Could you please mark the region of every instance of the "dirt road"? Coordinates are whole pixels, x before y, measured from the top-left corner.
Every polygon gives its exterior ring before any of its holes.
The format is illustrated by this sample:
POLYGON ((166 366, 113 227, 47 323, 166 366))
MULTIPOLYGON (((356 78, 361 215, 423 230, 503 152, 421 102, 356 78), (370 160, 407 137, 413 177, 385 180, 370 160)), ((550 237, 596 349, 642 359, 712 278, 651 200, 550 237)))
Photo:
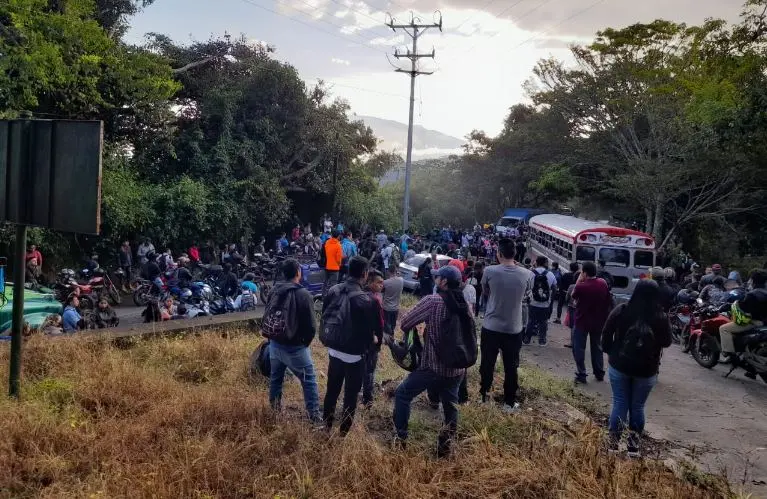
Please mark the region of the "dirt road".
MULTIPOLYGON (((654 438, 667 440, 679 446, 679 453, 683 452, 706 470, 715 473, 726 472, 731 482, 758 497, 767 498, 767 383, 746 379, 741 371, 735 371, 727 380, 723 376, 730 368, 720 365, 709 371, 700 367, 690 355, 682 353, 678 345, 672 345, 664 354, 658 383, 648 399, 646 431, 654 438)), ((562 377, 574 377, 574 365, 571 350, 563 346, 570 330, 558 325, 550 324, 548 345, 542 348, 536 344, 523 347, 522 361, 549 370, 562 377)), ((611 395, 609 382, 598 383, 590 376, 588 385, 584 386, 583 391, 596 396, 609 409, 611 395)), ((590 359, 586 365, 590 373, 590 359)))

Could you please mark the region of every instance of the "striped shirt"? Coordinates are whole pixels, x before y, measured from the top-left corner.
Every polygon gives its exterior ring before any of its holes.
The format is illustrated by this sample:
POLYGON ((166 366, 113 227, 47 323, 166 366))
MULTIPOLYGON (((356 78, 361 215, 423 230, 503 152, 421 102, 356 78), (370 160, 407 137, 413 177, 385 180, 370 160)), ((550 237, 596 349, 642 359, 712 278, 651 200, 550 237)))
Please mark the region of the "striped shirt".
POLYGON ((441 295, 436 294, 425 297, 409 312, 402 318, 401 327, 402 331, 408 331, 420 324, 424 323, 426 327, 424 335, 424 351, 419 369, 426 369, 445 377, 455 377, 465 374, 466 370, 446 367, 440 361, 438 357, 438 346, 442 333, 441 326, 447 317, 448 310, 441 295))

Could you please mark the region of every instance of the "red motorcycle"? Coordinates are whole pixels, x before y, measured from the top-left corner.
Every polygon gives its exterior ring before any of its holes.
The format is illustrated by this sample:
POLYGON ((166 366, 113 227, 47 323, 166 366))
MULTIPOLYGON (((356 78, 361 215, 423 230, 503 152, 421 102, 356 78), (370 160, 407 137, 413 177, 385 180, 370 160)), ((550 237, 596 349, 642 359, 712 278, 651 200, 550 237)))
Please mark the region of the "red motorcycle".
POLYGON ((731 321, 726 314, 730 308, 729 304, 719 306, 708 306, 701 309, 690 331, 690 338, 689 343, 691 347, 693 358, 702 366, 709 369, 714 367, 720 360, 722 354, 721 343, 719 328, 731 321))

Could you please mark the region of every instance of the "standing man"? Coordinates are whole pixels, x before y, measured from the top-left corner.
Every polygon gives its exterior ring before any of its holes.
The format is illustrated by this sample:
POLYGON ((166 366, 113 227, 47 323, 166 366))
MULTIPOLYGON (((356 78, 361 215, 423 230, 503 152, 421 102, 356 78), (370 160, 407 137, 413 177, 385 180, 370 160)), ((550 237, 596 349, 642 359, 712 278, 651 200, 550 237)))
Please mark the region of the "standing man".
POLYGON ((439 343, 447 332, 442 329, 448 314, 457 314, 466 327, 474 327, 474 322, 460 289, 462 278, 460 271, 452 266, 445 266, 438 271, 436 278, 439 293, 425 297, 402 319, 402 331, 408 331, 423 323, 426 327, 424 335, 424 350, 420 365, 417 370, 409 374, 396 390, 393 416, 398 441, 404 444, 408 437, 408 425, 412 400, 424 391, 429 390, 439 394, 444 414, 444 423, 438 437, 438 457, 445 457, 450 454, 451 443, 456 434, 458 418, 458 389, 466 373, 466 369, 448 368, 440 357, 439 343))
POLYGON ((536 259, 536 267, 533 271, 534 275, 532 290, 532 296, 529 307, 529 317, 526 335, 524 339, 524 344, 529 344, 534 335, 538 336, 539 345, 544 346, 547 344, 547 335, 548 323, 552 310, 551 306, 553 297, 556 291, 557 282, 555 276, 548 269, 548 258, 539 255, 536 259))
MULTIPOLYGON (((557 291, 557 316, 554 322, 557 324, 561 324, 562 309, 567 301, 567 293, 571 285, 575 285, 575 274, 580 268, 578 262, 571 262, 569 266, 569 271, 563 274, 562 274, 557 291)), ((570 317, 571 321, 574 318, 570 317)))
POLYGON ((397 269, 391 266, 387 274, 387 278, 383 283, 383 306, 385 322, 385 333, 392 335, 394 333, 399 315, 401 298, 404 287, 404 279, 397 275, 397 269))
POLYGON ((318 424, 322 422, 319 403, 319 394, 315 371, 309 346, 314 338, 316 329, 312 297, 308 291, 300 286, 301 274, 300 264, 295 259, 287 259, 282 264, 281 273, 285 281, 278 284, 270 294, 264 316, 265 318, 274 317, 273 311, 282 311, 286 334, 284 339, 276 338, 270 339, 269 354, 271 369, 269 397, 271 406, 276 410, 280 410, 285 370, 289 369, 301 382, 307 414, 313 423, 318 424))
POLYGON ((376 241, 378 246, 378 249, 381 250, 388 244, 388 238, 385 233, 385 232, 382 228, 379 233, 376 237, 376 241))
POLYGON ((328 348, 329 362, 327 377, 327 389, 324 402, 324 418, 329 431, 333 426, 337 401, 343 386, 344 390, 343 408, 340 429, 341 435, 346 435, 351 427, 355 415, 359 392, 362 388, 366 370, 363 358, 376 345, 381 343, 383 335, 380 304, 368 293, 362 290, 362 286, 366 284, 368 273, 368 261, 360 257, 352 257, 349 266, 349 277, 342 283, 332 287, 323 300, 323 331, 330 329, 343 332, 331 338, 322 338, 328 348))
POLYGON ((338 282, 342 282, 345 277, 348 273, 349 260, 358 254, 358 249, 353 239, 353 235, 351 232, 347 232, 344 237, 341 244, 343 256, 338 282))
POLYGON ((328 289, 332 286, 338 283, 338 276, 341 268, 343 257, 343 252, 340 240, 340 234, 336 231, 332 231, 332 237, 327 240, 323 247, 325 254, 325 280, 323 288, 323 295, 326 294, 328 289))
POLYGON ((576 366, 575 384, 584 384, 588 381, 585 365, 585 353, 587 340, 589 341, 593 374, 597 381, 603 381, 605 375, 603 354, 601 346, 601 334, 606 320, 610 312, 611 302, 611 295, 607 284, 604 279, 597 277, 597 270, 594 262, 585 262, 582 267, 582 271, 571 297, 576 301, 575 312, 575 320, 573 334, 573 354, 576 366))
MULTIPOLYGON (((362 396, 362 402, 365 407, 369 409, 373 405, 375 386, 375 373, 382 342, 380 341, 370 348, 363 358, 365 366, 365 374, 363 379, 362 396)), ((378 270, 371 270, 368 274, 366 290, 376 301, 378 305, 377 307, 380 312, 379 321, 379 328, 387 334, 383 309, 383 301, 384 277, 378 270)))
POLYGON ((124 274, 123 282, 121 283, 122 291, 127 293, 128 291, 126 284, 131 282, 132 278, 132 250, 128 241, 126 239, 123 243, 118 254, 119 265, 124 274))
POLYGON ((150 239, 146 237, 139 245, 137 251, 137 256, 141 265, 145 265, 148 261, 147 254, 155 252, 155 248, 150 239))
POLYGON ((503 238, 499 243, 498 265, 493 265, 484 269, 481 282, 483 289, 482 295, 486 307, 480 343, 481 359, 480 371, 481 379, 480 391, 483 403, 488 401, 488 393, 492 386, 498 352, 502 354, 504 369, 504 401, 503 410, 508 413, 519 412, 519 405, 516 401, 516 393, 518 389, 518 379, 517 370, 519 363, 519 356, 525 327, 522 316, 522 302, 532 292, 533 274, 515 262, 515 245, 511 239, 503 238))

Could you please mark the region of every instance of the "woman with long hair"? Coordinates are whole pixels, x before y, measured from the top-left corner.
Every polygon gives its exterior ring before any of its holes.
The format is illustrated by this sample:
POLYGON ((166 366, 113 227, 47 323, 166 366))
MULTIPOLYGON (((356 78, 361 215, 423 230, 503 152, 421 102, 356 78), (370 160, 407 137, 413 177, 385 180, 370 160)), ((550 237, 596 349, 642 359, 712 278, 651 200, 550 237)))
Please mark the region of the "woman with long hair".
POLYGON ((645 420, 644 407, 651 390, 656 384, 662 349, 671 345, 670 323, 663 311, 660 288, 656 282, 651 280, 643 280, 638 283, 629 303, 617 306, 610 315, 604 327, 602 338, 602 347, 609 357, 609 368, 608 373, 612 391, 612 408, 609 420, 610 450, 617 451, 623 431, 627 426, 629 430, 627 448, 630 457, 639 457, 639 438, 644 430, 645 420))

